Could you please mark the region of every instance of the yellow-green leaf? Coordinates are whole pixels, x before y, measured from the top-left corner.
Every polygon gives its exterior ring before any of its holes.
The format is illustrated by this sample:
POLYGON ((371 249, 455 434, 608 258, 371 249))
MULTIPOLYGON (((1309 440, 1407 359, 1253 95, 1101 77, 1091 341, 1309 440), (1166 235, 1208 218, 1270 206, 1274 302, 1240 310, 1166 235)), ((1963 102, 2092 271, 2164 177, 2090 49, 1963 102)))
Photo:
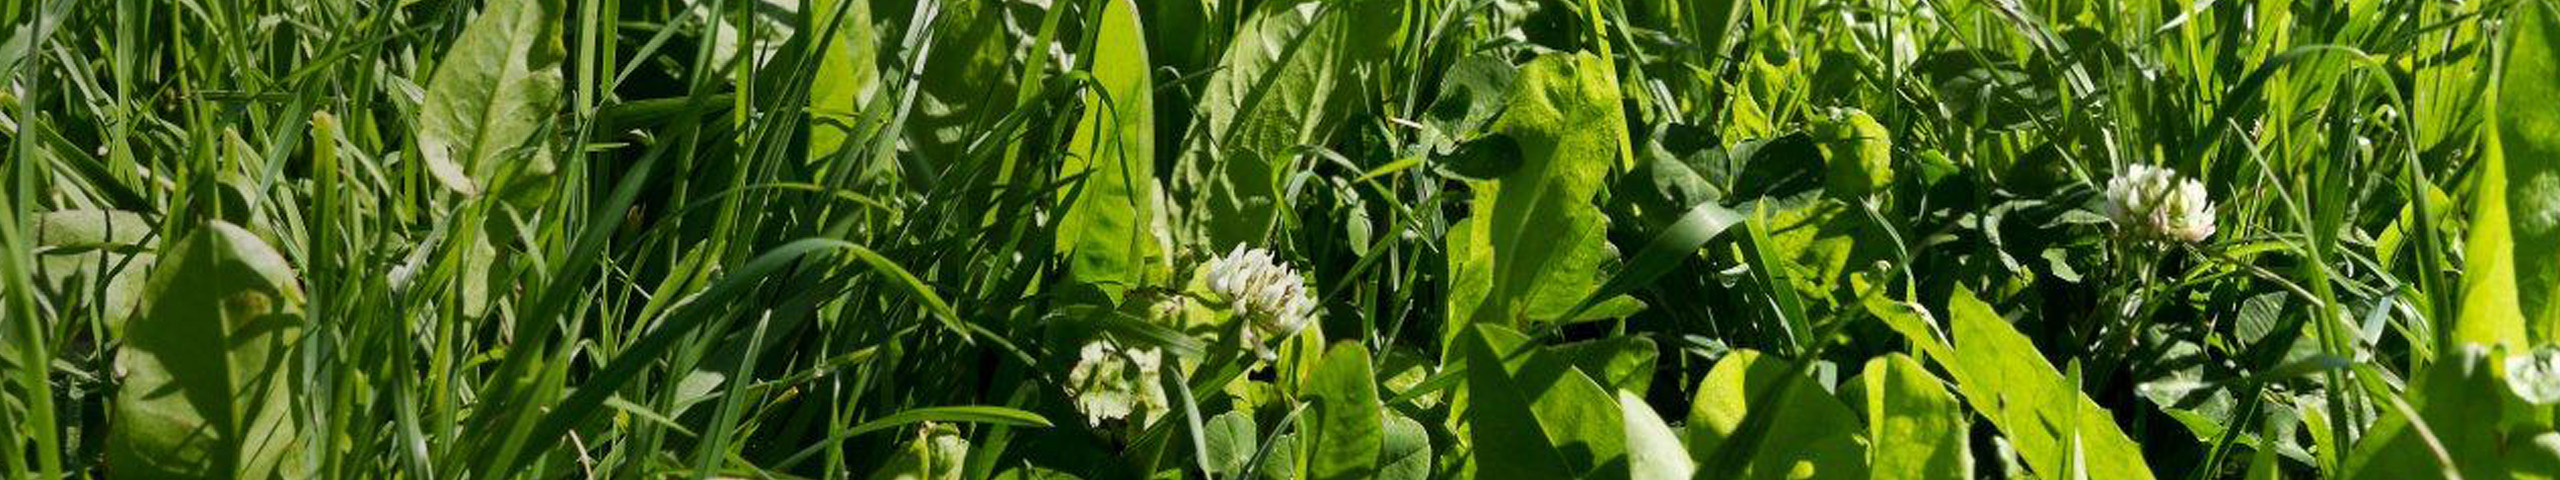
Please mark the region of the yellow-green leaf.
MULTIPOLYGON (((2512 275, 2514 300, 2528 331, 2545 343, 2560 342, 2560 110, 2552 107, 2560 102, 2560 6, 2546 0, 2519 1, 2508 23, 2512 43, 2507 51, 2493 107, 2496 123, 2483 167, 2481 201, 2488 202, 2503 194, 2505 210, 2490 213, 2484 204, 2480 215, 2498 214, 2508 216, 2507 231, 2499 232, 2483 218, 2472 224, 2483 231, 2481 249, 2512 248, 2511 252, 2487 252, 2485 261, 2509 260, 2512 265, 2498 266, 2512 275), (2504 242, 2492 237, 2500 232, 2513 237, 2504 242)), ((2483 301, 2495 301, 2497 284, 2506 278, 2484 279, 2491 283, 2483 301)), ((2469 276, 2498 275, 2498 271, 2472 270, 2469 276)), ((2466 308, 2463 320, 2476 319, 2466 308)), ((2511 352, 2522 346, 2508 342, 2511 352)), ((2506 313, 2502 310, 2490 310, 2487 314, 2506 313)))
POLYGON ((860 0, 813 0, 815 28, 830 33, 821 52, 818 74, 812 76, 808 96, 810 123, 808 154, 814 161, 835 155, 851 135, 863 103, 871 96, 875 78, 876 34, 870 22, 869 2, 860 0))
POLYGON ((1170 267, 1162 265, 1158 238, 1152 224, 1156 184, 1153 169, 1153 84, 1149 77, 1149 63, 1136 8, 1130 0, 1111 0, 1104 6, 1101 29, 1092 47, 1094 87, 1086 95, 1086 108, 1060 167, 1060 178, 1076 179, 1057 192, 1063 212, 1059 220, 1056 249, 1069 260, 1068 274, 1075 281, 1096 286, 1117 294, 1151 276, 1162 277, 1170 267))
POLYGON ((2114 422, 2112 414, 2068 383, 2060 371, 2044 360, 2034 344, 1970 291, 1960 288, 1951 295, 1949 305, 1954 341, 1952 356, 1937 358, 1957 380, 1958 389, 1969 403, 2002 432, 2033 471, 2048 478, 2069 478, 2065 460, 2073 458, 2070 434, 2077 432, 2079 456, 2091 478, 2124 479, 2154 479, 2137 446, 2114 422))
POLYGON ((1603 270, 1618 260, 1618 251, 1606 241, 1607 218, 1593 202, 1616 158, 1618 134, 1624 127, 1617 86, 1610 81, 1601 59, 1588 54, 1543 56, 1522 68, 1507 109, 1493 129, 1518 141, 1522 158, 1518 167, 1495 179, 1470 184, 1475 193, 1469 219, 1450 229, 1450 257, 1453 286, 1447 335, 1453 337, 1464 322, 1486 322, 1518 328, 1534 322, 1562 322, 1626 316, 1643 306, 1631 298, 1616 298, 1572 318, 1560 318, 1608 279, 1603 270))
POLYGON ((1626 437, 1630 478, 1634 480, 1689 480, 1695 473, 1696 465, 1680 442, 1680 437, 1638 394, 1622 390, 1617 392, 1626 437))
POLYGON ((1868 425, 1866 437, 1872 441, 1870 469, 1873 479, 1964 479, 1973 477, 1973 467, 1967 444, 1969 415, 1938 379, 1911 357, 1897 353, 1870 359, 1856 384, 1868 425))
POLYGON ((1780 479, 1860 479, 1868 477, 1864 462, 1867 446, 1861 436, 1863 429, 1853 413, 1809 377, 1784 378, 1790 369, 1783 361, 1769 361, 1758 351, 1738 350, 1719 361, 1700 384, 1688 417, 1689 449, 1693 456, 1703 458, 1725 448, 1755 406, 1753 402, 1785 381, 1794 384, 1767 408, 1778 408, 1773 426, 1761 439, 1743 472, 1701 472, 1721 478, 1780 479))

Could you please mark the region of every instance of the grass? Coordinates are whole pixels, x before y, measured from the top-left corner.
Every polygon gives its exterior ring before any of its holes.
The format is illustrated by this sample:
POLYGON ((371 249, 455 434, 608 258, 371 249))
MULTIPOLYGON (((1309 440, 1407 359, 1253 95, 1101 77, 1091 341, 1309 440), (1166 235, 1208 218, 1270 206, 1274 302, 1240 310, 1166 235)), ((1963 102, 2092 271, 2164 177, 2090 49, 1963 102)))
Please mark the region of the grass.
POLYGON ((2555 193, 2560 12, 2549 0, 2136 2, 1961 0, 826 0, 28 1, 0 6, 1 247, 0 478, 93 478, 1778 478, 1789 472, 1876 478, 2549 478, 2560 474, 2560 240, 2555 193), (2140 166, 2171 168, 2212 204, 2200 217, 2111 213, 2178 194, 2110 187, 2140 166), (2212 234, 2178 238, 2171 218, 2201 218, 2212 234), (1272 254, 1272 265, 1239 263, 1238 245, 1272 254))

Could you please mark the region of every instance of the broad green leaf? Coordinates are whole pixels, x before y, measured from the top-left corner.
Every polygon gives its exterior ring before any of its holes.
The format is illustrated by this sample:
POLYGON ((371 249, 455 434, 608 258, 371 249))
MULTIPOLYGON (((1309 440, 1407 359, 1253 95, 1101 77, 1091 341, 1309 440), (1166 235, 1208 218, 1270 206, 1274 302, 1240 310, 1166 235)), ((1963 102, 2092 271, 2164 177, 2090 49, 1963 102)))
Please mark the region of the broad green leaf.
POLYGON ((1296 469, 1299 449, 1293 447, 1301 444, 1296 433, 1281 435, 1273 439, 1270 445, 1266 446, 1269 450, 1256 464, 1252 473, 1254 478, 1266 480, 1299 480, 1296 469))
MULTIPOLYGON (((1570 440, 1574 431, 1560 436, 1556 430, 1573 425, 1549 425, 1537 404, 1550 401, 1546 394, 1556 393, 1555 383, 1563 382, 1561 374, 1550 374, 1544 384, 1523 377, 1515 370, 1524 370, 1534 353, 1514 353, 1526 339, 1513 331, 1480 324, 1464 340, 1463 348, 1467 359, 1467 407, 1464 412, 1473 457, 1475 477, 1489 480, 1573 478, 1590 469, 1596 448, 1570 440)), ((1606 424, 1608 437, 1623 438, 1615 418, 1606 424)), ((1555 421, 1590 421, 1593 417, 1556 418, 1555 421)), ((1614 410, 1613 402, 1604 400, 1600 405, 1614 410)), ((1569 370, 1550 367, 1546 371, 1569 370)))
POLYGON ((1208 249, 1222 250, 1238 243, 1266 244, 1287 205, 1281 187, 1299 167, 1296 150, 1303 145, 1321 145, 1354 109, 1366 107, 1355 103, 1365 68, 1384 59, 1395 49, 1406 2, 1395 0, 1274 0, 1262 2, 1248 14, 1208 79, 1198 105, 1200 122, 1193 125, 1180 158, 1176 198, 1189 198, 1186 217, 1208 249))
POLYGON ((1783 378, 1789 369, 1784 361, 1763 361, 1765 357, 1757 351, 1737 350, 1719 361, 1700 384, 1688 417, 1689 450, 1693 457, 1707 457, 1722 448, 1743 422, 1761 393, 1778 387, 1780 381, 1795 383, 1769 407, 1780 408, 1773 427, 1763 439, 1743 472, 1701 472, 1721 478, 1782 479, 1854 479, 1867 477, 1865 462, 1867 446, 1860 436, 1864 429, 1851 411, 1809 377, 1783 378))
POLYGON ((137 213, 115 210, 67 210, 43 213, 36 219, 33 235, 39 248, 58 251, 124 250, 141 248, 155 227, 137 213))
MULTIPOLYGON (((2473 227, 2488 237, 2477 248, 2491 249, 2485 261, 2499 261, 2501 256, 2512 254, 2511 265, 2469 271, 2467 278, 2513 273, 2515 300, 2527 329, 2544 343, 2560 342, 2560 109, 2551 108, 2560 101, 2560 54, 2560 6, 2548 0, 2527 0, 2514 5, 2514 16, 2506 23, 2512 30, 2494 106, 2490 106, 2497 123, 2483 166, 2481 202, 2495 202, 2502 193, 2505 209, 2493 213, 2510 216, 2507 232, 2486 224, 2492 212, 2484 205, 2473 227), (2493 236, 2508 233, 2513 239, 2503 242, 2493 236), (2494 252, 2499 248, 2513 248, 2511 253, 2494 252)), ((2513 352, 2525 344, 2499 340, 2513 352)), ((2465 294, 2466 306, 2477 305, 2469 293, 2465 294)), ((2466 307, 2463 320, 2476 319, 2466 307)), ((2492 285, 2507 279, 2487 279, 2492 285)))
MULTIPOLYGON (((2530 432, 2507 428, 2513 415, 2524 410, 2498 372, 2502 356, 2486 346, 2472 345, 2442 357, 2411 378, 2405 399, 2456 464, 2452 466, 2465 478, 2509 478, 2511 461, 2527 459, 2530 432)), ((2344 460, 2345 478, 2371 479, 2437 478, 2448 468, 2439 461, 2407 417, 2398 410, 2385 408, 2380 419, 2359 439, 2344 460)))
POLYGON ((1650 338, 1639 336, 1622 336, 1554 346, 1547 349, 1589 376, 1606 391, 1627 391, 1641 395, 1647 393, 1654 375, 1658 352, 1655 344, 1650 338))
POLYGON ((1888 327, 1900 334, 1922 353, 1922 358, 1937 358, 1950 369, 1962 366, 1949 364, 1947 360, 1955 358, 1954 352, 1939 329, 1939 324, 1930 312, 1914 304, 1891 300, 1871 291, 1861 290, 1859 295, 1867 311, 1886 323, 1888 327))
MULTIPOLYGON (((2083 419, 2076 416, 2067 416, 2055 435, 2063 449, 2061 467, 2051 471, 2058 472, 2060 477, 2075 480, 2087 480, 2091 478, 2087 467, 2086 448, 2081 428, 2083 419)), ((2084 381, 2083 368, 2077 359, 2072 359, 2060 386, 2076 391, 2084 381)), ((2078 400, 2078 396, 2053 396, 2046 399, 2053 404, 2045 406, 2046 409, 2060 411, 2073 409, 2078 400)))
POLYGON ((1420 122, 1429 128, 1422 133, 1425 145, 1435 149, 1446 148, 1458 140, 1473 137, 1502 111, 1509 97, 1518 69, 1499 56, 1481 53, 1460 59, 1448 67, 1442 74, 1439 91, 1420 122))
POLYGON ((1827 170, 1825 192, 1835 198, 1853 200, 1884 190, 1893 182, 1890 132, 1865 112, 1853 109, 1834 110, 1827 116, 1814 118, 1810 130, 1823 154, 1827 170))
POLYGON ((1437 380, 1445 381, 1455 378, 1436 375, 1438 362, 1417 352, 1418 348, 1391 348, 1382 354, 1378 373, 1381 377, 1381 396, 1387 398, 1398 398, 1410 394, 1415 396, 1407 399, 1413 406, 1426 409, 1435 408, 1444 397, 1438 388, 1422 390, 1426 381, 1437 380))
POLYGON ((1258 446, 1259 436, 1258 428, 1249 411, 1231 411, 1216 416, 1204 425, 1207 451, 1202 453, 1209 459, 1206 463, 1213 474, 1226 474, 1240 471, 1251 458, 1258 446))
POLYGON ((1520 142, 1521 165, 1495 180, 1471 183, 1476 195, 1467 220, 1451 227, 1449 242, 1452 282, 1448 337, 1465 323, 1485 322, 1517 328, 1537 322, 1564 322, 1625 316, 1642 306, 1631 298, 1613 299, 1574 318, 1561 318, 1608 278, 1603 270, 1618 259, 1617 250, 1606 241, 1607 219, 1593 202, 1617 156, 1617 140, 1624 127, 1617 86, 1610 82, 1602 59, 1586 54, 1544 56, 1523 67, 1505 112, 1493 129, 1520 142))
POLYGON ((553 169, 547 156, 527 154, 520 150, 554 114, 562 87, 560 23, 567 15, 556 0, 489 0, 447 51, 428 83, 418 122, 417 151, 435 179, 456 192, 475 195, 486 189, 508 190, 518 187, 517 180, 548 175, 553 169))
POLYGON ((1938 379, 1911 357, 1897 353, 1870 359, 1855 383, 1868 426, 1866 436, 1872 443, 1869 466, 1872 479, 1965 479, 1973 477, 1973 466, 1967 443, 1969 415, 1938 379))
POLYGON ((877 50, 877 34, 871 22, 868 0, 813 0, 812 22, 814 31, 828 32, 820 56, 817 74, 812 76, 808 94, 809 134, 807 154, 814 163, 837 154, 852 134, 864 103, 872 96, 877 76, 874 64, 877 50))
POLYGON ((1390 412, 1385 415, 1384 439, 1378 460, 1379 467, 1376 478, 1383 480, 1423 480, 1428 479, 1433 458, 1429 433, 1422 424, 1410 418, 1390 412))
POLYGON ((1309 404, 1307 413, 1300 417, 1301 439, 1306 446, 1308 480, 1322 480, 1371 478, 1376 475, 1382 448, 1384 423, 1369 355, 1364 347, 1355 342, 1341 342, 1326 353, 1303 391, 1309 404))
POLYGON ((152 273, 139 310, 115 359, 123 378, 114 406, 114 426, 107 440, 107 460, 120 478, 305 478, 300 430, 291 413, 299 398, 292 363, 305 323, 303 293, 284 258, 252 233, 218 221, 198 229, 169 250, 152 273))
POLYGON ((1772 253, 1791 270, 1790 283, 1807 301, 1818 301, 1830 298, 1858 254, 1857 237, 1867 221, 1850 205, 1833 199, 1820 199, 1808 204, 1775 210, 1768 213, 1767 229, 1772 253))
POLYGON ((1057 193, 1061 208, 1055 249, 1069 260, 1068 274, 1073 281, 1089 284, 1114 294, 1169 273, 1152 224, 1156 184, 1153 174, 1153 83, 1135 5, 1128 0, 1111 0, 1103 7, 1101 28, 1092 46, 1094 87, 1086 96, 1086 107, 1060 166, 1059 178, 1075 180, 1057 193))
POLYGON ((2461 345, 2480 344, 2519 349, 2527 344, 2526 323, 2521 310, 2517 281, 2514 242, 2503 185, 2507 183, 2506 167, 2497 144, 2497 135, 2492 134, 2489 147, 2479 167, 2478 185, 2469 235, 2464 244, 2466 265, 2459 312, 2450 329, 2451 337, 2439 350, 2461 345))
POLYGON ((2062 470, 2072 451, 2066 433, 2076 429, 2086 470, 2092 478, 2127 479, 2155 478, 2142 458, 2140 448, 2116 426, 2110 413, 2066 382, 2061 372, 2045 361, 2034 344, 1970 291, 1960 288, 1952 294, 1949 303, 1954 343, 1951 356, 1936 356, 1954 378, 1963 397, 2007 437, 2020 456, 2041 476, 2066 479, 2070 474, 2062 470))
POLYGON ((2325 403, 2310 403, 2302 406, 2300 417, 2305 434, 2313 439, 2313 447, 2317 454, 2315 463, 2326 477, 2335 478, 2345 476, 2338 470, 2344 464, 2342 452, 2350 447, 2336 443, 2338 439, 2335 431, 2329 424, 2326 415, 2325 403))
MULTIPOLYGON (((2250 457, 2250 462, 2242 478, 2246 480, 2280 480, 2282 461, 2277 449, 2263 445, 2254 449, 2250 457)), ((2269 434, 2275 431, 2275 425, 2268 425, 2269 434)))
POLYGON ((136 213, 116 210, 69 210, 44 213, 37 217, 32 234, 36 247, 35 278, 49 296, 48 303, 61 318, 86 318, 86 314, 70 311, 74 306, 101 314, 111 331, 120 332, 138 306, 147 275, 157 258, 150 248, 149 237, 155 228, 136 213))
MULTIPOLYGON (((1776 128, 1772 123, 1770 115, 1755 97, 1754 93, 1749 89, 1734 89, 1728 98, 1727 110, 1730 112, 1719 130, 1720 137, 1733 139, 1768 138, 1775 132, 1776 128)), ((1757 67, 1761 63, 1755 54, 1748 65, 1757 67)))
POLYGON ((1639 395, 1622 389, 1617 396, 1623 419, 1628 451, 1629 475, 1632 480, 1688 480, 1695 474, 1696 466, 1680 442, 1680 437, 1639 395))
POLYGON ((960 480, 970 448, 969 440, 961 436, 957 428, 947 424, 927 423, 918 429, 914 439, 905 447, 892 456, 868 478, 872 480, 960 480))

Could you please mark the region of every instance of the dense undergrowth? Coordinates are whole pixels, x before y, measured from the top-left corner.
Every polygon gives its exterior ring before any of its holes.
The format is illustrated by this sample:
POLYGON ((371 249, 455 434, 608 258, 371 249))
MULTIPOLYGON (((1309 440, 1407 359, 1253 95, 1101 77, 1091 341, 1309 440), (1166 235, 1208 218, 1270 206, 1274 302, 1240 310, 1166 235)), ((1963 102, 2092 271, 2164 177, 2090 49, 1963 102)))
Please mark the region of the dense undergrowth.
POLYGON ((2048 478, 2560 479, 2560 7, 2549 0, 19 0, 0 5, 0 211, 0 478, 1305 478, 2048 478))

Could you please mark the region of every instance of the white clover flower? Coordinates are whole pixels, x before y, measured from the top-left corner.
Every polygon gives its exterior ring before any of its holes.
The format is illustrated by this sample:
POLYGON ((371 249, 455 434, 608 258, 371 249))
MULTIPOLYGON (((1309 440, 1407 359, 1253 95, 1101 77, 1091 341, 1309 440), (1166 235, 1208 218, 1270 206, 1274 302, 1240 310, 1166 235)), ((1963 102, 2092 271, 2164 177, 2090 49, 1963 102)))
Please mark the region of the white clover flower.
POLYGON ((1098 427, 1109 421, 1128 420, 1137 425, 1149 424, 1169 410, 1169 402, 1157 378, 1161 375, 1162 353, 1159 349, 1126 349, 1108 340, 1096 340, 1082 346, 1079 362, 1069 372, 1066 388, 1074 400, 1074 406, 1086 416, 1089 425, 1098 427))
POLYGON ((2509 355, 2506 359, 2505 380, 2512 391, 2520 398, 2534 405, 2560 404, 2560 347, 2546 345, 2526 352, 2509 355))
POLYGON ((2140 237, 2190 243, 2202 241, 2215 233, 2214 206, 2209 202, 2203 185, 2194 179, 2182 179, 2174 169, 2137 164, 2107 183, 2105 214, 2122 230, 2140 237))
POLYGON ((1304 279, 1287 266, 1277 263, 1270 251, 1238 244, 1228 255, 1211 260, 1207 282, 1212 290, 1224 296, 1235 313, 1249 321, 1243 343, 1254 346, 1259 354, 1267 359, 1273 356, 1271 351, 1263 345, 1263 340, 1277 341, 1293 335, 1306 326, 1312 318, 1315 303, 1305 286, 1304 279))

